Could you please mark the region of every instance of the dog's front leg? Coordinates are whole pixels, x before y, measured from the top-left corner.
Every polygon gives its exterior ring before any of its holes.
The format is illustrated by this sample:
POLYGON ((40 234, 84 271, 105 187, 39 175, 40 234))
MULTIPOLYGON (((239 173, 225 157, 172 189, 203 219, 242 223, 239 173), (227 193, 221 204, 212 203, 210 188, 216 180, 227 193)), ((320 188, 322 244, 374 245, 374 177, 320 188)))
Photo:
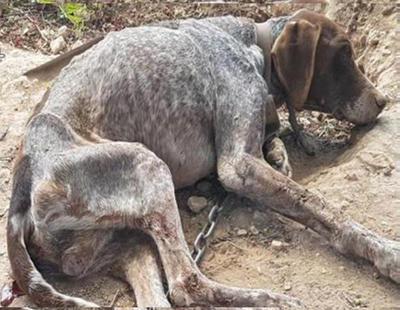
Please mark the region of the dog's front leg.
POLYGON ((216 117, 216 139, 218 176, 225 188, 238 194, 249 198, 256 202, 300 223, 312 229, 330 241, 331 245, 340 252, 346 254, 363 258, 374 264, 382 274, 389 277, 396 282, 400 283, 400 243, 383 238, 342 215, 339 210, 319 196, 304 188, 300 185, 272 168, 263 158, 262 147, 264 141, 265 109, 265 100, 267 96, 255 90, 245 93, 248 95, 239 102, 232 99, 226 94, 227 98, 225 108, 219 110, 216 117))
POLYGON ((266 140, 263 146, 263 151, 265 158, 271 166, 285 175, 291 178, 292 174, 292 169, 289 160, 285 145, 282 140, 278 137, 280 125, 280 122, 273 96, 269 95, 265 105, 265 116, 266 120, 265 131, 266 140))
POLYGON ((400 284, 400 243, 386 239, 372 232, 341 214, 339 210, 334 207, 323 198, 310 191, 273 169, 263 160, 247 153, 243 153, 232 156, 223 156, 219 158, 218 167, 218 174, 222 183, 227 189, 249 198, 265 206, 312 229, 327 239, 333 247, 341 253, 366 259, 375 265, 380 272, 400 284))

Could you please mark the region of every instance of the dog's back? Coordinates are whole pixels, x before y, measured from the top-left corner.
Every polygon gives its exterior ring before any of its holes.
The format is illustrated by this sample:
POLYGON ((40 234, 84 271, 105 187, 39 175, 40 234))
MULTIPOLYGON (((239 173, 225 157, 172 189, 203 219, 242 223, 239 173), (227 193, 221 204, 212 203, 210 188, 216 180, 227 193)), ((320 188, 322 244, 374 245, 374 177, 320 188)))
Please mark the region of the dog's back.
POLYGON ((243 34, 232 27, 234 36, 228 35, 223 28, 227 22, 237 22, 235 18, 227 17, 201 21, 192 20, 182 21, 177 29, 156 26, 133 28, 110 34, 93 48, 75 59, 68 67, 64 69, 52 88, 46 105, 41 113, 52 113, 58 116, 71 126, 84 138, 94 134, 108 140, 139 142, 144 144, 168 164, 174 177, 175 184, 179 187, 191 184, 199 178, 208 175, 215 166, 215 158, 213 124, 216 112, 217 104, 223 105, 226 91, 246 91, 245 87, 239 86, 243 82, 263 85, 259 60, 252 47, 248 46, 251 28, 249 23, 248 33, 242 30, 243 34))

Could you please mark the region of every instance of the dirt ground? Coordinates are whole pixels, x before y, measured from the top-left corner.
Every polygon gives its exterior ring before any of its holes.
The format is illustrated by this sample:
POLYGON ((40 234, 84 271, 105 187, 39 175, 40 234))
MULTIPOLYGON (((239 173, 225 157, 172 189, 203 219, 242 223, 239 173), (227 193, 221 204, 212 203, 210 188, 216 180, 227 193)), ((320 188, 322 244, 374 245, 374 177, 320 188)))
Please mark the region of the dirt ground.
MULTIPOLYGON (((315 157, 309 157, 296 147, 290 135, 286 139, 296 180, 310 189, 320 192, 346 214, 367 227, 400 242, 400 108, 398 104, 400 83, 398 71, 400 64, 395 64, 398 47, 395 30, 399 16, 394 4, 382 3, 331 1, 325 9, 328 15, 353 31, 352 37, 359 58, 372 82, 392 100, 375 125, 368 128, 351 128, 328 118, 322 118, 314 114, 304 114, 302 120, 315 136, 330 137, 323 132, 335 132, 330 143, 321 143, 321 149, 315 157), (331 126, 338 126, 346 138, 346 143, 336 142, 338 131, 332 131, 331 126)), ((386 279, 379 276, 373 267, 361 261, 353 261, 334 252, 323 239, 304 227, 272 213, 260 213, 252 203, 231 195, 227 208, 222 213, 219 223, 201 267, 205 274, 218 281, 237 286, 267 288, 298 297, 311 309, 356 308, 400 309, 400 287, 386 279), (285 242, 281 249, 270 245, 273 240, 285 242)), ((9 268, 6 250, 5 231, 10 191, 12 162, 27 119, 49 84, 20 76, 23 72, 48 60, 50 56, 12 48, 5 42, 0 42, 0 49, 7 56, 0 64, 0 284, 9 281, 9 268)), ((105 306, 109 305, 116 293, 121 291, 114 306, 134 306, 133 292, 123 283, 106 275, 100 275, 77 281, 52 281, 61 291, 93 301, 105 306)), ((211 199, 218 188, 216 180, 210 179, 211 188, 205 190, 199 186, 183 190, 178 195, 187 241, 191 244, 204 223, 211 206, 199 214, 193 214, 186 205, 187 197, 196 194, 211 199)), ((31 305, 26 297, 19 297, 11 306, 31 305)))

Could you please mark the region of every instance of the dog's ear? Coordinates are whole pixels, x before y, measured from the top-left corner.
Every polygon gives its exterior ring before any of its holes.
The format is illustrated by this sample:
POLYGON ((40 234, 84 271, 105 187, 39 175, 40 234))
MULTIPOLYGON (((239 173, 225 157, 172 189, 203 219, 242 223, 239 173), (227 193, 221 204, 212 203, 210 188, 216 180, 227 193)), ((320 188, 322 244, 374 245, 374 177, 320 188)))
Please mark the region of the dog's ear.
POLYGON ((316 50, 320 34, 320 26, 311 24, 309 21, 302 20, 292 21, 288 22, 274 44, 271 52, 273 64, 278 75, 278 77, 283 86, 287 96, 287 104, 291 104, 296 110, 302 110, 310 89, 312 79, 314 71, 314 67, 316 50))

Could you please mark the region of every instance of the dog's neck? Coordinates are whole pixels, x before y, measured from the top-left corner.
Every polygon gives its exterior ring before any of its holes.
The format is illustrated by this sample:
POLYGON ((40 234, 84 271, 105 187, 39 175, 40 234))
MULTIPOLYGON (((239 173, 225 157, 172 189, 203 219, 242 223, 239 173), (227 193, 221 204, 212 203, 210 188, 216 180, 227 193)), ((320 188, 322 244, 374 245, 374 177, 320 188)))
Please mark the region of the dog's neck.
POLYGON ((275 96, 281 95, 281 86, 278 78, 275 73, 273 66, 271 55, 271 51, 274 43, 282 31, 284 27, 288 21, 290 17, 288 16, 281 16, 283 17, 271 18, 265 22, 255 24, 256 28, 256 44, 262 49, 264 60, 264 78, 269 88, 269 92, 275 96))

